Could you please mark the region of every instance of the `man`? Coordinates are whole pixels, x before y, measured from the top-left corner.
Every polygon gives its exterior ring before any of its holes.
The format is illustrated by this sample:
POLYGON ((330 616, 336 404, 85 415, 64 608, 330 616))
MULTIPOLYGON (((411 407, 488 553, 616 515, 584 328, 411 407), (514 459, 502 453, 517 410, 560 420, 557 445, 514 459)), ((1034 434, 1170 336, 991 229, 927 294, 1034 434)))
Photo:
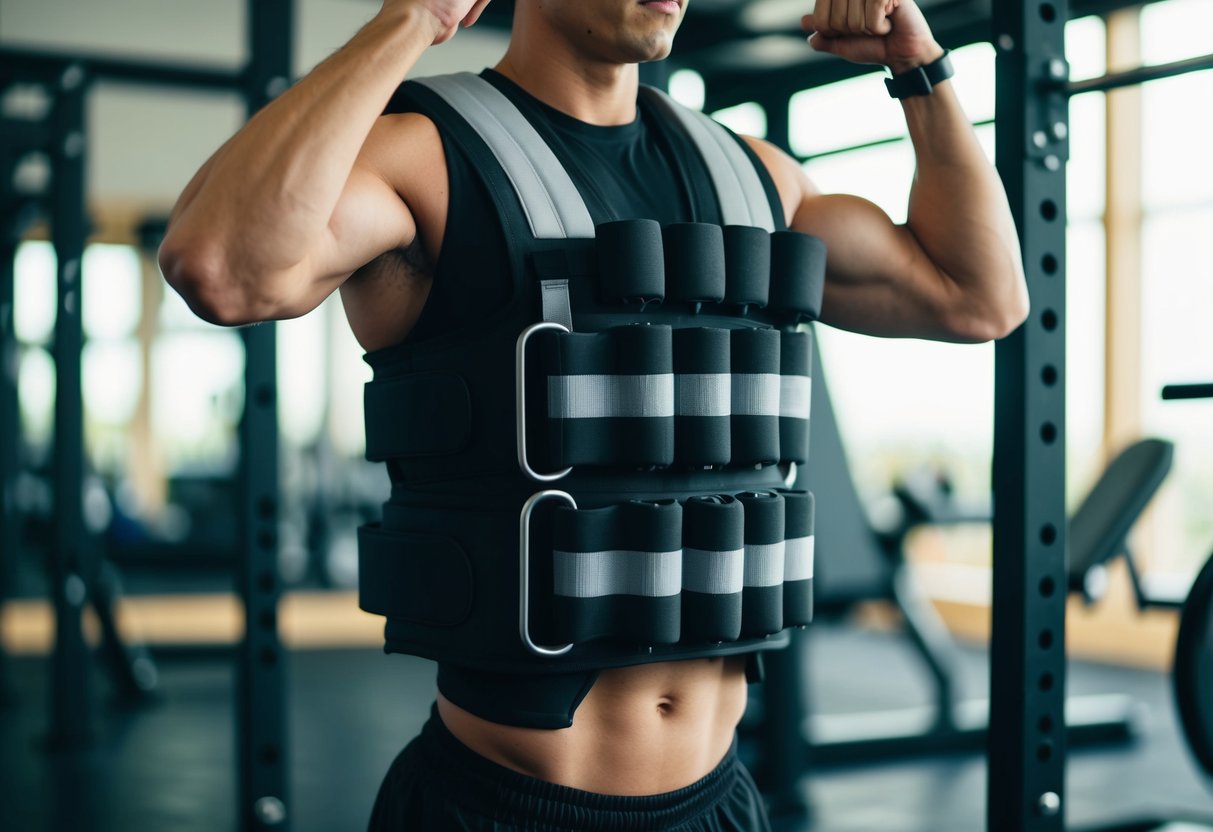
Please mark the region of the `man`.
MULTIPOLYGON (((489 0, 385 0, 381 11, 349 43, 257 115, 204 165, 178 200, 160 257, 165 276, 202 318, 228 326, 303 315, 339 288, 347 316, 379 379, 420 367, 428 345, 468 341, 511 303, 505 264, 515 244, 493 207, 501 203, 464 143, 456 142, 422 92, 397 89, 423 51, 476 21, 489 0)), ((376 805, 372 828, 527 828, 764 829, 766 824, 753 784, 732 755, 733 735, 745 705, 746 658, 723 649, 686 660, 583 663, 578 672, 520 675, 501 668, 463 666, 403 637, 401 650, 440 658, 437 714, 392 767, 376 805)), ((1027 299, 1015 232, 1002 190, 945 78, 902 99, 918 162, 907 225, 897 226, 876 206, 853 196, 820 194, 794 161, 764 141, 745 138, 746 152, 768 187, 776 225, 821 238, 830 251, 820 320, 832 325, 878 335, 980 341, 1004 336, 1026 317, 1027 299)), ((510 49, 485 80, 540 130, 600 220, 648 216, 667 224, 720 215, 711 199, 704 201, 656 110, 638 104, 638 63, 666 57, 689 0, 518 0, 510 49)), ((820 0, 804 22, 812 47, 858 62, 885 64, 898 79, 941 70, 943 54, 913 0, 820 0)), ((436 496, 419 517, 446 511, 436 496)), ((396 470, 394 484, 422 490, 396 470)))

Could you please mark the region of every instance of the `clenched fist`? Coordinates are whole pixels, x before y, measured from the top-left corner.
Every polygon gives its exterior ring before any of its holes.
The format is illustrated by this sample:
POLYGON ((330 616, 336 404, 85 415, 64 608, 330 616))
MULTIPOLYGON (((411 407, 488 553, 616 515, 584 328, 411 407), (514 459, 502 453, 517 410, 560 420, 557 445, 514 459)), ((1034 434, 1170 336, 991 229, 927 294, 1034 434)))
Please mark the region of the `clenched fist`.
POLYGON ((382 10, 386 14, 411 11, 420 12, 423 19, 432 26, 434 33, 433 44, 440 44, 453 37, 460 25, 467 27, 473 25, 491 0, 384 0, 382 10))
POLYGON ((943 54, 943 50, 935 40, 926 21, 914 0, 816 0, 815 10, 802 18, 802 27, 811 34, 809 44, 816 50, 830 53, 856 63, 881 64, 888 66, 895 75, 931 62, 943 54))

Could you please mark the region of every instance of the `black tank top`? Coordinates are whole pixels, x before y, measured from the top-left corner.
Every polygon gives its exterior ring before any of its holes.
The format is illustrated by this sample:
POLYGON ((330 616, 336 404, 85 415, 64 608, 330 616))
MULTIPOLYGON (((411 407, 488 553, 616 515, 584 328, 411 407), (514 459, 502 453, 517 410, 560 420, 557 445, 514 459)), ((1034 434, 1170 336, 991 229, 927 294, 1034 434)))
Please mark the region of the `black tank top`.
MULTIPOLYGON (((708 172, 690 140, 638 100, 638 117, 630 124, 611 126, 590 125, 548 106, 496 71, 487 68, 480 75, 510 99, 542 136, 569 173, 596 224, 618 219, 647 218, 666 223, 694 221, 721 224, 722 217, 708 172)), ((509 299, 512 284, 504 235, 493 202, 477 169, 454 141, 442 134, 449 184, 449 206, 445 234, 428 299, 414 328, 402 344, 368 353, 364 359, 378 372, 402 360, 408 346, 479 323, 509 299)), ((438 689, 447 699, 482 718, 501 724, 550 729, 570 727, 574 712, 596 679, 597 672, 535 676, 491 673, 439 663, 438 689)), ((772 205, 780 205, 775 185, 746 143, 737 140, 755 165, 772 205)), ((385 109, 387 114, 417 111, 403 86, 385 109)), ((776 217, 776 227, 783 227, 782 216, 776 217)))

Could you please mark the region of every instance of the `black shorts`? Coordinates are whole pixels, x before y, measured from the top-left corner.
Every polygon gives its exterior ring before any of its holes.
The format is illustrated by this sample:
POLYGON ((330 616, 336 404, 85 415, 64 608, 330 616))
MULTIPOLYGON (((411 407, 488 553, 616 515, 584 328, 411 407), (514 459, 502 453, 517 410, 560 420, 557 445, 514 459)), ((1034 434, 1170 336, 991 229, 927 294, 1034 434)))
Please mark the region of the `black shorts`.
POLYGON ((380 788, 368 827, 371 832, 414 832, 537 830, 673 830, 688 832, 770 832, 761 795, 733 748, 713 771, 689 786, 664 794, 636 797, 602 795, 545 782, 513 771, 484 758, 462 745, 444 726, 435 711, 419 735, 397 756, 380 788))

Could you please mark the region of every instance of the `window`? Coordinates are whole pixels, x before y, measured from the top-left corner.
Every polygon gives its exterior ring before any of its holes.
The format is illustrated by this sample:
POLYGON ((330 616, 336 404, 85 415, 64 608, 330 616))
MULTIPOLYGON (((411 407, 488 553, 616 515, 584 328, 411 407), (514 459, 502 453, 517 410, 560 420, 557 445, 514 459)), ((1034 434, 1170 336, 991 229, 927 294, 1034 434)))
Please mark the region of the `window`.
MULTIPOLYGON (((1213 101, 1213 70, 1148 83, 1142 87, 1142 215, 1141 394, 1143 431, 1176 442, 1175 464, 1168 482, 1156 502, 1154 520, 1150 528, 1148 562, 1151 573, 1191 577, 1213 549, 1213 417, 1213 401, 1163 402, 1158 398, 1161 386, 1173 382, 1213 380, 1213 252, 1213 163, 1207 151, 1207 137, 1213 133, 1213 110, 1193 103, 1213 101)), ((1176 0, 1144 9, 1142 16, 1142 52, 1150 63, 1173 61, 1207 50, 1207 41, 1198 44, 1191 32, 1213 26, 1213 6, 1176 0), (1180 14, 1184 23, 1165 37, 1158 29, 1162 21, 1173 21, 1180 14)))
MULTIPOLYGON (((923 466, 940 469, 952 480, 958 499, 981 499, 989 494, 993 414, 993 346, 878 339, 822 327, 818 330, 823 359, 857 483, 869 495, 887 491, 895 478, 923 466)), ((796 94, 789 103, 792 149, 805 159, 806 172, 824 192, 854 193, 875 202, 895 221, 904 223, 915 160, 899 107, 888 99, 878 72, 796 94)), ((1075 99, 1070 137, 1084 149, 1067 174, 1074 194, 1070 207, 1069 413, 1071 470, 1080 473, 1071 483, 1073 493, 1082 492, 1099 469, 1103 426, 1103 154, 1104 132, 1102 95, 1075 99)), ((987 156, 993 159, 995 51, 983 42, 952 51, 956 89, 987 156)), ((983 565, 989 563, 988 529, 919 536, 916 559, 983 565)), ((1094 76, 1103 73, 1103 22, 1088 17, 1068 24, 1070 56, 1076 76, 1094 76)))

